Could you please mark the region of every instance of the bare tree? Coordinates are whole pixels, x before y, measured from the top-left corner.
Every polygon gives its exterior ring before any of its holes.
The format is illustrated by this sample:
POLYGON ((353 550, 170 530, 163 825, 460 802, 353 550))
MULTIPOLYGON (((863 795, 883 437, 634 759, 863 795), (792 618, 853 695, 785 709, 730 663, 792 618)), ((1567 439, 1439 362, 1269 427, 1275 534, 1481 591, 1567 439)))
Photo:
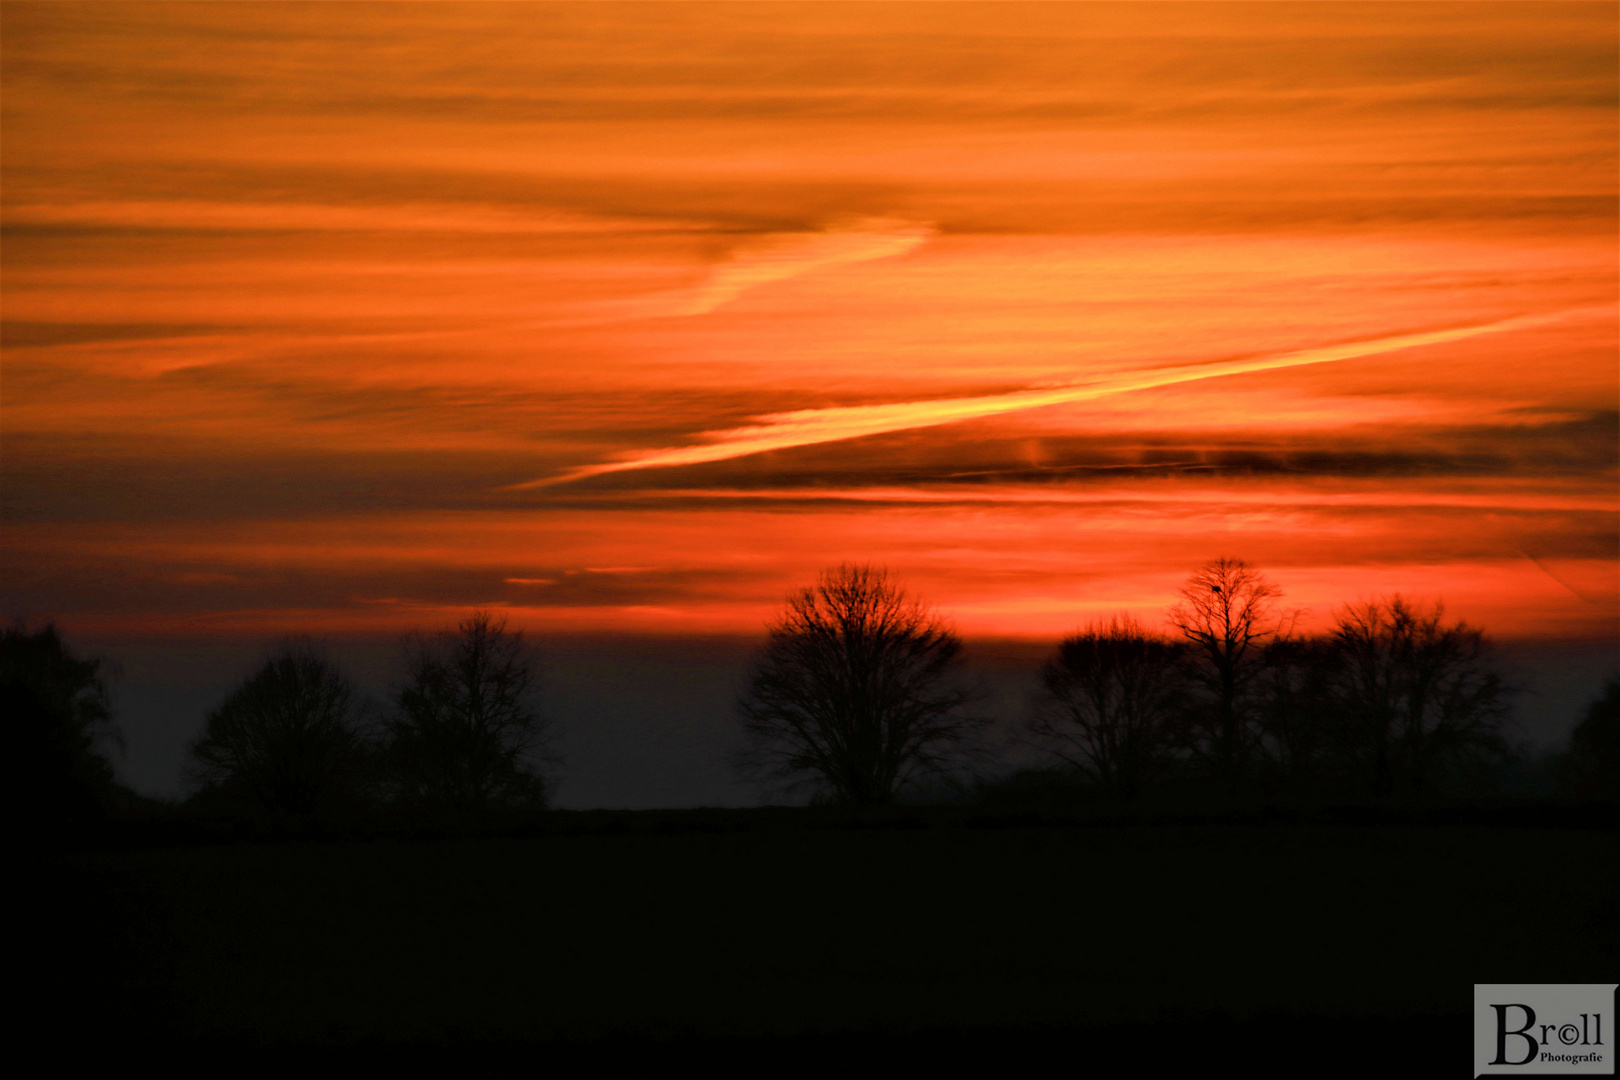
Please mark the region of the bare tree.
POLYGON ((519 632, 506 630, 506 622, 479 610, 461 621, 457 627, 428 638, 412 637, 406 643, 407 682, 397 693, 395 714, 389 722, 387 760, 397 793, 404 801, 464 811, 477 811, 496 806, 541 807, 547 794, 541 766, 554 758, 550 751, 551 722, 539 711, 538 661, 519 632))
POLYGON ((1041 671, 1043 690, 1028 726, 1038 746, 1091 775, 1122 798, 1131 799, 1160 770, 1169 757, 1183 692, 1183 647, 1148 632, 1127 615, 1096 622, 1064 640, 1041 671))
POLYGON ((972 695, 957 682, 962 641, 929 607, 908 596, 882 570, 846 564, 822 574, 818 583, 791 596, 782 617, 768 627, 769 641, 737 706, 750 744, 740 760, 744 768, 757 774, 820 786, 838 800, 858 805, 887 804, 920 773, 945 771, 983 721, 963 712, 972 695))
POLYGON ((306 815, 355 785, 365 754, 361 730, 361 705, 349 681, 308 641, 295 639, 276 652, 259 671, 242 682, 208 717, 204 733, 191 745, 192 769, 195 778, 216 789, 239 789, 251 795, 266 811, 306 815))
POLYGON ((1180 592, 1181 600, 1169 611, 1169 620, 1188 641, 1194 661, 1191 672, 1211 696, 1209 708, 1194 713, 1200 748, 1218 774, 1234 780, 1246 770, 1259 743, 1260 733, 1244 699, 1264 665, 1266 647, 1284 627, 1275 605, 1281 591, 1260 573, 1239 559, 1223 558, 1210 562, 1192 576, 1180 592))
POLYGON ((1386 601, 1371 601, 1344 607, 1330 636, 1335 655, 1334 692, 1343 722, 1343 747, 1379 795, 1405 788, 1420 794, 1444 766, 1477 754, 1499 754, 1506 749, 1500 730, 1512 691, 1495 669, 1483 632, 1462 622, 1446 625, 1440 603, 1426 609, 1397 595, 1386 601))

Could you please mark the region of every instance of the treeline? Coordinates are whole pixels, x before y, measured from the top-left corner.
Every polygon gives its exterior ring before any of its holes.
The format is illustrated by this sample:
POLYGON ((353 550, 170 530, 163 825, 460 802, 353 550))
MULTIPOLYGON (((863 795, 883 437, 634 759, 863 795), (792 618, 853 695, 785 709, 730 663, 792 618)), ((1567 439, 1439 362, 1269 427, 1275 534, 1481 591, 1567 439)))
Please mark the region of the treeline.
POLYGON ((197 792, 192 801, 205 809, 295 815, 393 806, 472 815, 496 809, 544 809, 547 792, 542 767, 548 758, 551 723, 540 710, 535 658, 520 634, 484 612, 476 612, 453 629, 431 636, 412 635, 404 642, 401 683, 385 707, 361 697, 346 677, 308 642, 291 642, 230 694, 208 717, 203 733, 191 746, 188 770, 197 792))
MULTIPOLYGON (((829 802, 865 807, 946 792, 986 801, 1081 800, 1138 803, 1170 793, 1216 803, 1241 799, 1336 801, 1422 799, 1457 791, 1486 792, 1513 755, 1505 726, 1513 693, 1481 629, 1445 619, 1442 608, 1395 597, 1344 605, 1326 632, 1307 635, 1266 576, 1237 559, 1220 559, 1191 575, 1159 633, 1121 615, 1091 623, 1059 643, 1040 672, 1040 689, 1014 730, 998 729, 980 713, 963 669, 963 642, 946 621, 879 569, 842 565, 793 595, 768 632, 736 710, 748 745, 734 763, 746 773, 829 802), (1042 764, 1007 774, 1008 752, 1039 755, 1042 764)), ((405 639, 395 688, 384 703, 368 699, 312 643, 296 639, 282 646, 211 711, 188 756, 189 814, 290 819, 401 810, 457 819, 547 807, 553 726, 541 709, 535 653, 505 622, 478 611, 450 630, 405 639)), ((118 743, 103 664, 73 655, 52 625, 32 631, 20 625, 0 633, 0 691, 12 740, 13 789, 40 822, 70 828, 139 806, 143 800, 117 785, 105 752, 118 743)), ((1585 801, 1620 798, 1620 679, 1613 679, 1582 720, 1556 769, 1560 794, 1585 801)))
MULTIPOLYGON (((1259 572, 1239 560, 1221 559, 1193 574, 1167 615, 1168 635, 1152 632, 1123 616, 1094 623, 1062 642, 1042 672, 1043 693, 1026 727, 1030 743, 1112 795, 1127 801, 1171 780, 1197 777, 1231 790, 1363 797, 1420 796, 1472 776, 1476 784, 1513 753, 1504 729, 1515 688, 1503 677, 1484 632, 1463 622, 1447 622, 1440 604, 1423 605, 1398 596, 1343 605, 1325 634, 1299 633, 1299 614, 1280 607, 1280 591, 1259 572)), ((1591 795, 1600 787, 1590 754, 1580 754, 1570 786, 1591 795)))
MULTIPOLYGON (((1062 641, 1041 670, 1041 689, 1006 747, 974 708, 962 671, 962 641, 946 621, 879 569, 847 565, 825 572, 816 584, 793 595, 770 635, 739 708, 750 745, 739 762, 757 775, 848 805, 886 804, 922 787, 940 792, 969 775, 974 796, 993 801, 1194 799, 1206 807, 1254 800, 1323 802, 1428 798, 1443 788, 1485 793, 1513 754, 1504 730, 1512 694, 1480 629, 1444 620, 1442 609, 1396 597, 1343 606, 1326 634, 1300 633, 1300 613, 1281 608, 1281 593, 1263 574, 1239 560, 1220 558, 1190 577, 1166 617, 1167 632, 1154 632, 1124 614, 1095 622, 1062 641), (1011 750, 1034 751, 1046 764, 997 777, 993 762, 1011 750)), ((1585 798, 1615 797, 1617 682, 1589 714, 1564 762, 1566 793, 1585 798)))
MULTIPOLYGON (((392 807, 456 818, 503 810, 537 810, 545 808, 552 723, 540 710, 536 656, 521 634, 480 611, 438 635, 411 635, 403 642, 400 683, 385 706, 368 699, 311 641, 295 638, 275 650, 259 669, 237 685, 207 717, 202 734, 191 744, 185 768, 191 792, 184 809, 201 815, 297 817, 347 815, 392 807)), ((104 751, 119 742, 110 707, 106 675, 99 661, 75 658, 52 625, 31 632, 19 625, 0 635, 0 675, 8 719, 21 753, 12 760, 29 777, 24 805, 41 816, 41 824, 73 827, 140 805, 144 800, 116 784, 104 751)))

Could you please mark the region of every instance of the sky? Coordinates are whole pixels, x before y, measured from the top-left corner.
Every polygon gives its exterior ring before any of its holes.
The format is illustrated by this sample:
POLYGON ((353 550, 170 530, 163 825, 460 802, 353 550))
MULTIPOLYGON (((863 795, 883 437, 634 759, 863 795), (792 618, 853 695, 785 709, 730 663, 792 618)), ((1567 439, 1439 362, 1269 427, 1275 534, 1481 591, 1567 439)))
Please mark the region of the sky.
POLYGON ((3 607, 102 640, 254 639, 287 632, 382 636, 489 607, 536 635, 755 636, 789 591, 841 561, 883 564, 972 637, 1047 641, 1118 610, 1158 625, 1178 586, 1207 559, 1241 557, 1263 570, 1316 628, 1343 603, 1400 591, 1511 639, 1612 641, 1620 623, 1620 366, 1617 362, 1617 10, 1613 4, 181 4, 5 3, 3 17, 3 607))

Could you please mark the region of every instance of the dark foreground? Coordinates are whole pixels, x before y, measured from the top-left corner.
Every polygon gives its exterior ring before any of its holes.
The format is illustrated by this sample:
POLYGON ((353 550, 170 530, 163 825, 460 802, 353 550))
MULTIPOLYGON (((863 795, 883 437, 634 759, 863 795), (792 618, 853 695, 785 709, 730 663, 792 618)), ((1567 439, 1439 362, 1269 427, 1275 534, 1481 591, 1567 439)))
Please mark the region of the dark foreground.
POLYGON ((1237 1070, 1244 1075, 1468 1074, 1471 983, 1612 981, 1620 964, 1620 835, 1607 828, 1360 824, 979 825, 903 817, 873 824, 737 812, 517 836, 234 842, 91 851, 46 860, 35 897, 48 958, 37 978, 40 1027, 70 1026, 75 1046, 117 1054, 186 1043, 259 1047, 259 1053, 376 1053, 425 1058, 520 1042, 546 1071, 638 1075, 684 1068, 781 1076, 865 1063, 946 1072, 1031 1069, 1049 1057, 1117 1076, 1237 1070))

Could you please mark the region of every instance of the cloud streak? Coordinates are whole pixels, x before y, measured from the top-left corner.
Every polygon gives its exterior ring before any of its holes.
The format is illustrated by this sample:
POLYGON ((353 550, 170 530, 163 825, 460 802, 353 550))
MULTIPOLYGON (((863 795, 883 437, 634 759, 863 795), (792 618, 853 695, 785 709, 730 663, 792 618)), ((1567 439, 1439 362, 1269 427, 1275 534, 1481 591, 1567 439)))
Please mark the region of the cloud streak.
POLYGON ((819 232, 767 234, 740 248, 713 270, 707 282, 676 312, 682 315, 706 314, 727 303, 749 289, 837 265, 870 261, 905 254, 927 241, 935 233, 931 225, 895 219, 861 218, 835 224, 819 232))
POLYGON ((1489 323, 1361 341, 1215 363, 1170 367, 1125 373, 1098 380, 989 395, 871 405, 821 408, 766 415, 757 424, 706 433, 710 441, 700 444, 644 452, 615 461, 582 467, 562 475, 514 485, 514 489, 538 488, 604 474, 715 462, 759 453, 955 423, 1043 407, 1081 402, 1118 394, 1214 378, 1334 362, 1540 326, 1590 312, 1589 308, 1509 318, 1489 323))

